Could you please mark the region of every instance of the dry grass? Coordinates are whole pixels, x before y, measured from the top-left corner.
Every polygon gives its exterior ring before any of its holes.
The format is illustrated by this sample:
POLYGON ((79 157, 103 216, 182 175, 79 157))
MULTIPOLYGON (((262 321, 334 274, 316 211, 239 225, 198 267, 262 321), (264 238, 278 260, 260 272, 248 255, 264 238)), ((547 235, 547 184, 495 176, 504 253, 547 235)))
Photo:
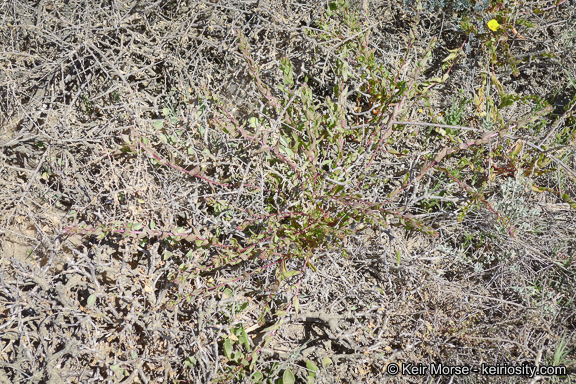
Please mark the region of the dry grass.
POLYGON ((93 3, 74 0, 38 3, 6 1, 0 7, 0 383, 171 382, 252 382, 260 373, 270 382, 314 379, 318 382, 550 382, 575 379, 576 311, 576 159, 575 155, 576 19, 573 1, 493 2, 470 14, 470 30, 463 29, 457 3, 423 2, 419 13, 416 2, 370 1, 334 8, 330 17, 323 2, 288 3, 260 1, 93 3), (392 376, 385 372, 390 362, 478 366, 482 364, 567 365, 566 377, 392 376), (484 26, 487 19, 508 15, 515 29, 492 34, 484 26), (490 42, 490 37, 505 34, 508 40, 490 42))

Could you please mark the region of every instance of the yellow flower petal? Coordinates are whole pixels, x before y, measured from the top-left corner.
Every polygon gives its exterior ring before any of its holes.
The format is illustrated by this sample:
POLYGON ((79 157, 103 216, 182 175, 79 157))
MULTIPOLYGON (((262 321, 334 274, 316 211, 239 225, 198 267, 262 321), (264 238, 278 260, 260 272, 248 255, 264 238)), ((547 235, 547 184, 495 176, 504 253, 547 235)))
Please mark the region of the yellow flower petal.
POLYGON ((500 25, 497 20, 493 19, 488 22, 488 27, 493 31, 497 31, 499 29, 500 25))

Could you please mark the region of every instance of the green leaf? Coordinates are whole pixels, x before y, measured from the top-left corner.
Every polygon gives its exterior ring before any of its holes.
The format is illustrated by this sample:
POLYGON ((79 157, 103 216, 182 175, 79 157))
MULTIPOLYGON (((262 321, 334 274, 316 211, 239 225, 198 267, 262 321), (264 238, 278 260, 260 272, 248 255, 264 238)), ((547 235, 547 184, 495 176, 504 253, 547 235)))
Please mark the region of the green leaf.
POLYGON ((451 52, 447 57, 442 60, 442 62, 447 62, 453 60, 457 57, 458 57, 459 53, 460 52, 451 52))
POLYGON ((245 326, 241 325, 241 336, 239 337, 241 341, 243 341, 247 351, 250 352, 251 350, 248 337, 244 327, 245 326))
POLYGON ((249 125, 251 128, 255 128, 259 126, 259 121, 257 117, 250 117, 248 120, 249 125))
POLYGON ((225 288, 223 292, 223 299, 229 298, 234 296, 233 291, 229 288, 225 288))
POLYGON ((289 278, 297 275, 301 273, 300 271, 285 271, 287 272, 283 272, 282 277, 285 278, 289 278))
POLYGON ((115 372, 120 368, 120 364, 115 364, 111 366, 110 365, 110 369, 114 372, 115 372))
POLYGON ((226 339, 224 343, 224 352, 227 358, 230 359, 232 358, 232 348, 231 341, 228 339, 226 339))
POLYGON ((306 362, 306 366, 311 372, 316 373, 318 371, 318 367, 310 360, 307 360, 306 362))
POLYGON ((170 113, 170 109, 166 107, 164 108, 163 108, 162 112, 164 116, 168 116, 170 113))
POLYGON ((259 371, 255 372, 254 372, 251 377, 252 382, 257 383, 263 380, 264 377, 263 374, 259 371))
POLYGON ((87 302, 87 306, 89 307, 93 306, 96 301, 96 297, 97 298, 95 294, 92 294, 88 297, 87 302))
POLYGON ((309 371, 308 374, 308 383, 311 384, 315 381, 316 375, 317 370, 318 372, 318 368, 312 361, 308 360, 306 362, 306 366, 309 371))
POLYGON ((293 85, 293 68, 291 63, 289 59, 285 57, 281 59, 281 68, 284 73, 284 84, 287 85, 293 85))
POLYGON ((197 363, 196 359, 192 356, 185 360, 185 365, 190 368, 196 365, 197 363))
POLYGON ((294 384, 295 382, 295 378, 294 374, 289 370, 291 369, 287 369, 284 371, 283 378, 283 383, 286 384, 294 384))
POLYGON ((513 105, 516 98, 514 95, 504 94, 502 95, 501 96, 501 100, 499 108, 502 108, 513 105))
POLYGON ((163 128, 163 124, 164 124, 163 120, 156 120, 158 121, 154 121, 153 124, 152 124, 155 129, 161 129, 163 128))
POLYGON ((293 158, 294 157, 294 153, 290 148, 282 146, 280 146, 279 149, 281 153, 289 157, 289 158, 293 158))
POLYGON ((255 366, 259 356, 257 351, 253 351, 255 352, 252 352, 251 357, 252 357, 249 369, 252 370, 253 370, 255 366))
POLYGON ((156 225, 154 221, 152 220, 150 223, 149 228, 153 230, 154 229, 156 225))
POLYGON ((333 363, 331 359, 329 357, 325 357, 322 359, 322 363, 324 367, 328 367, 329 366, 333 363))

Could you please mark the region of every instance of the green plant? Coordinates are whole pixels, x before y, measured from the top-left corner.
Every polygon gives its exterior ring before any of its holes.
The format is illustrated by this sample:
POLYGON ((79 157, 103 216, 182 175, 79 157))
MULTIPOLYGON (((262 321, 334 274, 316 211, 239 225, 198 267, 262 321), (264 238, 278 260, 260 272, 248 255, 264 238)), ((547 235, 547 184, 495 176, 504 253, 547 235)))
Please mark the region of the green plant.
MULTIPOLYGON (((554 355, 552 357, 549 361, 549 365, 554 366, 569 365, 574 362, 567 359, 567 358, 572 350, 568 345, 565 334, 558 342, 554 351, 554 355)), ((558 377, 556 376, 552 377, 552 382, 556 383, 559 382, 563 382, 560 380, 567 380, 570 384, 572 381, 571 375, 564 377, 558 377)))
MULTIPOLYGON (((460 91, 459 97, 454 97, 449 111, 445 114, 444 120, 445 124, 450 125, 461 125, 464 117, 466 113, 465 109, 467 105, 472 101, 462 96, 463 91, 460 91)), ((450 130, 450 128, 447 128, 447 133, 453 135, 457 134, 457 130, 450 130)))
MULTIPOLYGON (((527 202, 522 196, 526 190, 531 191, 532 187, 528 180, 521 177, 517 179, 511 178, 500 185, 502 192, 502 196, 494 205, 497 210, 507 216, 511 224, 518 230, 523 231, 534 230, 534 228, 531 224, 530 220, 540 215, 541 211, 540 209, 527 209, 527 202)), ((505 231, 505 227, 500 229, 505 231)))
POLYGON ((556 366, 564 364, 566 358, 571 351, 571 350, 568 346, 566 341, 566 337, 565 336, 560 339, 560 340, 557 345, 553 356, 551 361, 551 365, 556 366))

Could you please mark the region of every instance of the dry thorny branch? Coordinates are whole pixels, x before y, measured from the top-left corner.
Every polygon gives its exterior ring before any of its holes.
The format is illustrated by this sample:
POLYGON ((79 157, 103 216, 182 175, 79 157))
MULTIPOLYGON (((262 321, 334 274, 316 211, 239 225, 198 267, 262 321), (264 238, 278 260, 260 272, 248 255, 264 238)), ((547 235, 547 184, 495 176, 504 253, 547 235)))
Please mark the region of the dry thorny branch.
MULTIPOLYGON (((417 382, 419 378, 386 376, 389 362, 463 364, 484 362, 552 364, 561 344, 575 345, 575 213, 574 98, 576 71, 574 53, 574 3, 534 1, 477 2, 490 17, 510 8, 517 27, 491 46, 488 31, 473 33, 452 17, 461 1, 440 12, 440 2, 364 1, 349 8, 358 12, 358 30, 330 23, 325 2, 225 1, 88 2, 72 0, 48 2, 4 1, 0 11, 0 382, 203 382, 241 380, 241 373, 264 372, 273 381, 293 372, 301 380, 309 379, 313 361, 318 382, 417 382), (298 121, 299 90, 308 84, 319 114, 343 122, 341 151, 371 148, 348 165, 317 167, 326 196, 341 187, 356 199, 312 202, 294 184, 289 168, 302 180, 306 156, 290 160, 279 140, 287 125, 298 121), (240 262, 215 264, 218 246, 252 247, 250 231, 275 231, 253 222, 287 225, 292 208, 313 203, 341 220, 346 209, 386 212, 387 218, 328 232, 322 247, 308 249, 305 257, 288 257, 290 246, 271 249, 266 237, 257 246, 270 251, 268 259, 240 253, 240 262), (366 37, 367 47, 399 90, 374 101, 366 67, 350 62, 342 50, 366 37), (292 67, 293 94, 284 100, 280 88, 287 63, 292 67), (176 279, 199 267, 190 282, 176 279), (352 189, 369 179, 375 182, 367 188, 352 189), (228 349, 244 354, 235 360, 228 349), (330 104, 346 107, 332 112, 330 104)), ((573 370, 574 351, 561 354, 561 362, 573 370)))

